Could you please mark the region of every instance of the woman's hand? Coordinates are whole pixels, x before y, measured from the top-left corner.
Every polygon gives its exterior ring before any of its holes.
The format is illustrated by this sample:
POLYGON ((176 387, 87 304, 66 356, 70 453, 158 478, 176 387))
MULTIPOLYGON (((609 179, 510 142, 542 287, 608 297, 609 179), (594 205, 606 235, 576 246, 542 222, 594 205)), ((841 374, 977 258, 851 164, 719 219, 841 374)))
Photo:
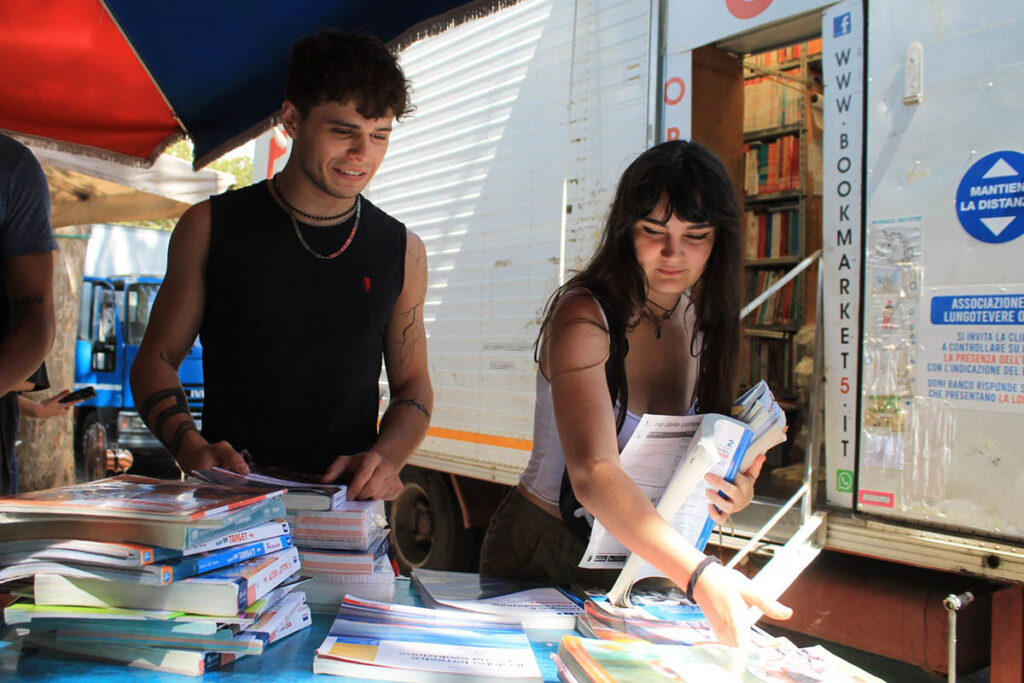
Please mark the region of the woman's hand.
POLYGON ((719 524, 724 524, 728 522, 728 516, 743 509, 752 501, 754 493, 754 485, 767 456, 763 454, 759 454, 754 460, 746 471, 738 474, 733 484, 720 477, 709 472, 705 477, 710 487, 706 489, 706 494, 709 499, 709 515, 719 524))
POLYGON ((61 415, 68 414, 72 409, 74 405, 84 399, 80 399, 72 402, 64 403, 60 403, 59 400, 71 392, 69 389, 65 389, 51 397, 37 402, 22 396, 18 396, 19 409, 22 414, 27 416, 36 418, 47 419, 61 415))
POLYGON ((749 607, 756 607, 770 618, 784 620, 792 617, 792 609, 762 594, 751 580, 736 570, 729 569, 719 564, 713 564, 708 566, 698 578, 694 591, 694 597, 711 625, 720 642, 733 647, 744 647, 750 643, 750 625, 749 607))

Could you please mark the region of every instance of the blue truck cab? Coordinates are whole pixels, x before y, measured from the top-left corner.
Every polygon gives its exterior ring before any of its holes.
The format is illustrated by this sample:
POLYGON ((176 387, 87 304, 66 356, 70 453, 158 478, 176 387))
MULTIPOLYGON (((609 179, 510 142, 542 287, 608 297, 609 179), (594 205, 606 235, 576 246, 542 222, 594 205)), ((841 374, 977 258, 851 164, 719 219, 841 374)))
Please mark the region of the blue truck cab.
MULTIPOLYGON (((134 275, 106 278, 85 276, 83 281, 76 348, 75 387, 93 386, 97 392, 95 397, 79 404, 76 408, 75 450, 80 463, 84 449, 85 435, 94 423, 103 425, 107 433, 108 445, 127 449, 144 461, 163 460, 163 467, 174 465, 168 452, 139 417, 129 383, 130 368, 137 355, 162 278, 153 276, 134 275)), ((180 367, 179 376, 194 419, 200 424, 204 395, 202 368, 202 349, 197 340, 180 367)))

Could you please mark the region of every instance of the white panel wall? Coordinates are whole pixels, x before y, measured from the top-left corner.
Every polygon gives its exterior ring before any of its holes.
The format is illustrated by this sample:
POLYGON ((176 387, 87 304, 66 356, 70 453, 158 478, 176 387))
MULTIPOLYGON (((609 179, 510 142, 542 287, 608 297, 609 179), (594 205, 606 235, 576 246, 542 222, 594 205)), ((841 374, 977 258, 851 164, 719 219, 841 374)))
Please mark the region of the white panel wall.
MULTIPOLYGON (((862 434, 859 508, 922 522, 959 527, 1018 538, 1024 537, 1024 516, 1018 503, 1024 480, 1024 378, 1019 375, 1024 352, 996 354, 992 363, 984 360, 946 367, 942 344, 980 332, 1015 334, 1024 342, 1024 325, 934 325, 929 316, 933 297, 943 295, 1024 294, 1024 235, 995 244, 979 240, 966 231, 957 215, 957 188, 971 171, 982 176, 987 169, 975 167, 985 156, 1002 151, 1017 166, 1024 149, 1020 88, 1024 80, 1024 11, 1018 0, 991 0, 971 3, 905 0, 869 4, 868 43, 867 207, 865 347, 887 348, 886 337, 899 334, 911 341, 901 354, 866 354, 864 384, 866 425, 862 434), (906 387, 898 418, 909 422, 888 449, 880 448, 887 429, 879 402, 868 398, 906 387), (907 47, 914 41, 922 45, 923 99, 918 103, 904 104, 907 47), (995 380, 1018 389, 991 392, 1008 401, 979 398, 984 392, 955 393, 949 383, 995 380), (902 294, 893 291, 882 267, 886 261, 900 262, 902 294), (881 492, 881 497, 863 499, 864 490, 881 492), (877 366, 896 357, 887 373, 877 366), (1017 363, 998 360, 1003 355, 1018 359, 1017 363), (911 286, 923 287, 917 295, 910 293, 911 286), (977 374, 979 367, 998 374, 977 374)), ((1024 210, 1006 211, 1008 218, 1024 222, 1024 210)), ((1006 235, 1019 234, 1020 223, 1013 223, 1006 235)), ((986 338, 976 352, 996 342, 986 338)), ((1015 180, 1020 182, 1024 168, 1017 168, 1015 180)))

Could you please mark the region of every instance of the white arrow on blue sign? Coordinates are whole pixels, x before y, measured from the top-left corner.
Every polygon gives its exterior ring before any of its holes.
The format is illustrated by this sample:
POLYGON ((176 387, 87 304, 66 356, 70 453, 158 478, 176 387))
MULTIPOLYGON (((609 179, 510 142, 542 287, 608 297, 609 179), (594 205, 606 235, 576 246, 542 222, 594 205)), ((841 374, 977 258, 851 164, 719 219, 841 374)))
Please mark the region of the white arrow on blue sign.
POLYGON ((972 165, 964 175, 958 187, 956 199, 956 211, 961 224, 966 231, 978 240, 989 243, 1006 243, 1024 234, 1024 154, 1009 149, 988 154, 972 165))

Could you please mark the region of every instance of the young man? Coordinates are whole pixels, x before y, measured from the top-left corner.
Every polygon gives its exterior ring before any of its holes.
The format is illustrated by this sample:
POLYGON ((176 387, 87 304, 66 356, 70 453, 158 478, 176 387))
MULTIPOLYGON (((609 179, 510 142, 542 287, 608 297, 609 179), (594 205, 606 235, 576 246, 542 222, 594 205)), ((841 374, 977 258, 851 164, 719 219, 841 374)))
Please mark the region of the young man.
POLYGON ((55 332, 55 315, 52 286, 53 280, 53 252, 57 247, 50 223, 48 186, 40 165, 25 146, 8 137, 0 135, 0 461, 0 493, 14 493, 17 489, 17 463, 14 451, 14 443, 18 422, 18 390, 32 389, 36 384, 26 381, 37 370, 52 346, 55 332))
POLYGON ((422 240, 361 196, 385 155, 393 122, 408 111, 408 84, 390 51, 376 38, 326 30, 293 45, 281 121, 294 143, 285 169, 269 181, 218 196, 189 208, 178 223, 170 242, 167 271, 131 374, 132 389, 141 415, 186 472, 216 465, 247 473, 243 451, 257 463, 322 475, 322 481, 346 481, 351 499, 393 499, 400 491, 399 470, 426 434, 433 403, 422 314, 428 272, 422 240), (193 423, 176 371, 198 333, 203 344, 205 394, 202 433, 193 423), (377 428, 381 356, 386 367, 391 400, 377 428))

